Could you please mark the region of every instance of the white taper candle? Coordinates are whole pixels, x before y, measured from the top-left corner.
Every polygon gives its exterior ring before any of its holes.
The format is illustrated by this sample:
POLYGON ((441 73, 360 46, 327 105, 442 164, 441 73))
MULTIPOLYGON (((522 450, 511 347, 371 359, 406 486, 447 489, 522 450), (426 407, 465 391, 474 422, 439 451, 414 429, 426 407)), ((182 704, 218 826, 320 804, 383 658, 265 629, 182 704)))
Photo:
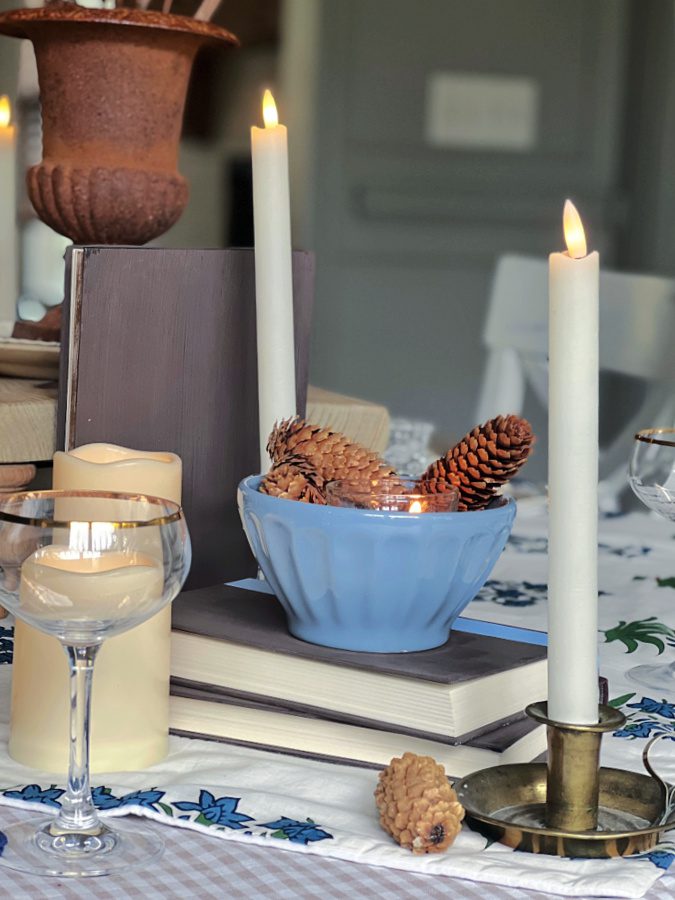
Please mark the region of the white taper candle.
POLYGON ((2 95, 0 99, 0 322, 14 322, 16 318, 16 309, 18 298, 18 259, 16 197, 16 128, 11 122, 11 108, 8 97, 2 95))
POLYGON ((294 345, 292 267, 287 132, 286 126, 278 124, 276 107, 271 93, 266 90, 263 102, 264 128, 251 127, 255 253, 256 302, 260 452, 261 471, 266 472, 270 466, 265 444, 275 422, 296 414, 295 352, 294 345))
POLYGON ((548 473, 549 509, 548 645, 548 715, 555 721, 587 725, 598 721, 597 612, 598 354, 599 282, 599 253, 587 254, 583 228, 575 207, 567 200, 563 219, 568 252, 551 254, 549 260, 549 462, 548 473))

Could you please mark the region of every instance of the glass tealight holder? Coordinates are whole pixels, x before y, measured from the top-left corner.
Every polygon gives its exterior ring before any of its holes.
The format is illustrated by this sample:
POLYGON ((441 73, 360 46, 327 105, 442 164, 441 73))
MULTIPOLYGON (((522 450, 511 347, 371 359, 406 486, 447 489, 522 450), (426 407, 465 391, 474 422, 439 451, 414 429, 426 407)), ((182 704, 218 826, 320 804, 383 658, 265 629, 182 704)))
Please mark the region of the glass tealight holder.
POLYGON ((326 488, 326 497, 328 505, 340 507, 419 514, 451 512, 458 510, 459 492, 456 487, 450 485, 444 493, 432 494, 422 493, 415 479, 407 476, 384 476, 364 481, 338 480, 329 482, 326 488))

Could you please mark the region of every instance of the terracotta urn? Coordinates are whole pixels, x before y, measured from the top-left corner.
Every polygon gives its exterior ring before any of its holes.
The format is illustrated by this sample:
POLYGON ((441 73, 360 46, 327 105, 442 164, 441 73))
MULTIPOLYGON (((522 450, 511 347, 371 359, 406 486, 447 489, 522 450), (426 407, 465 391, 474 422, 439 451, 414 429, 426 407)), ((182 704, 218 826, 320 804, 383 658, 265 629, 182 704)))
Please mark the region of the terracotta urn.
POLYGON ((28 194, 39 217, 58 232, 81 244, 143 244, 168 230, 180 216, 188 200, 188 184, 176 167, 186 94, 193 61, 198 49, 206 43, 239 44, 236 37, 221 27, 182 16, 138 9, 87 9, 71 3, 55 3, 44 8, 22 9, 0 14, 0 33, 32 40, 38 65, 43 127, 43 160, 27 172, 28 194))

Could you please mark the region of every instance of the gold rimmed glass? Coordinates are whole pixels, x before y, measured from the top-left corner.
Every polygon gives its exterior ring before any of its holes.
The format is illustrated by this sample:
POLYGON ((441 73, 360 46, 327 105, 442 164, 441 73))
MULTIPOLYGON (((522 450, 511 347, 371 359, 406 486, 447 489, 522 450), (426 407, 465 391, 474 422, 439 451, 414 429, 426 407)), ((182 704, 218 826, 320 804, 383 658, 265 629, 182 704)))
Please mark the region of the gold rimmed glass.
POLYGON ((639 431, 636 435, 629 470, 629 483, 636 496, 649 508, 665 518, 675 521, 675 428, 652 428, 639 431))
MULTIPOLYGON (((675 521, 675 428, 651 428, 641 430, 636 434, 630 463, 628 480, 633 491, 645 506, 668 520, 675 521)), ((662 692, 657 696, 667 696, 669 690, 675 689, 675 663, 656 665, 641 665, 631 668, 627 673, 628 678, 643 686, 662 692)))
POLYGON ((133 628, 153 616, 176 597, 187 576, 191 556, 189 536, 181 507, 169 501, 148 496, 90 491, 34 491, 0 497, 0 604, 35 628, 58 639, 66 651, 70 672, 70 756, 67 788, 56 817, 15 825, 5 830, 8 842, 0 859, 0 865, 35 874, 59 876, 86 876, 110 874, 150 862, 162 853, 163 842, 151 831, 123 823, 112 828, 100 821, 92 800, 89 777, 89 737, 92 676, 95 658, 104 640, 133 628))

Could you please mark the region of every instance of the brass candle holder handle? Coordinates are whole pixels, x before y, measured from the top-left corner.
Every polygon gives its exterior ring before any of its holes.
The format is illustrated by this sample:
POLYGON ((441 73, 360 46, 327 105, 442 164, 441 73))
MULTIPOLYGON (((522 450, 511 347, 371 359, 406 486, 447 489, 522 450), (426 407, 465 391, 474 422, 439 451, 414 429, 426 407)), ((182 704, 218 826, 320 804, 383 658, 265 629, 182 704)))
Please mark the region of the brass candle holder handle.
POLYGON ((675 826, 675 788, 659 777, 649 759, 649 752, 657 740, 669 735, 660 735, 648 743, 643 755, 647 775, 598 765, 602 734, 620 728, 626 717, 611 706, 599 706, 598 722, 590 725, 562 723, 549 719, 546 702, 528 706, 527 714, 547 726, 548 762, 496 766, 476 772, 455 783, 458 798, 466 810, 466 824, 490 839, 522 851, 560 856, 594 858, 626 856, 649 851, 657 844, 663 832, 675 826))
POLYGON ((656 743, 666 738, 673 739, 672 733, 661 733, 652 738, 645 747, 642 755, 644 767, 650 775, 658 784, 660 788, 662 796, 662 809, 653 822, 654 826, 660 826, 665 824, 675 816, 675 787, 664 781, 654 768, 649 758, 650 752, 656 743))

